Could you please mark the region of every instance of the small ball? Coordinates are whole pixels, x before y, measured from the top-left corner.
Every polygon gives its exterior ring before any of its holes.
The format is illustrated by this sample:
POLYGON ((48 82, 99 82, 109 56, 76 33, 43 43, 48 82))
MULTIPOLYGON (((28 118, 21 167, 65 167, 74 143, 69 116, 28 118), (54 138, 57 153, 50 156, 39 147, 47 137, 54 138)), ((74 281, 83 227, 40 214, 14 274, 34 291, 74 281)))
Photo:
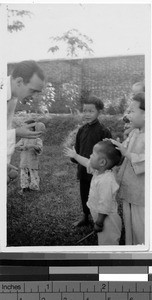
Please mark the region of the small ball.
POLYGON ((8 176, 11 178, 9 179, 14 179, 18 176, 18 172, 17 171, 12 169, 9 173, 8 176))

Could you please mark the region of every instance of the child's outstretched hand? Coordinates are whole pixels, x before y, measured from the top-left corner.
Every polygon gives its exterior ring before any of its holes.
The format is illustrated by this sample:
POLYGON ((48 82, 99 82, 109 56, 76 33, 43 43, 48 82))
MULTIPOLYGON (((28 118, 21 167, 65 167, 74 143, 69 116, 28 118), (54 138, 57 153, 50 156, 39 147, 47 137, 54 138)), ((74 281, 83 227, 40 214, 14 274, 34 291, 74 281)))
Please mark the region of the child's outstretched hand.
POLYGON ((63 151, 65 156, 67 156, 71 158, 75 158, 76 154, 77 154, 75 148, 73 147, 72 149, 67 147, 65 147, 65 149, 63 151))

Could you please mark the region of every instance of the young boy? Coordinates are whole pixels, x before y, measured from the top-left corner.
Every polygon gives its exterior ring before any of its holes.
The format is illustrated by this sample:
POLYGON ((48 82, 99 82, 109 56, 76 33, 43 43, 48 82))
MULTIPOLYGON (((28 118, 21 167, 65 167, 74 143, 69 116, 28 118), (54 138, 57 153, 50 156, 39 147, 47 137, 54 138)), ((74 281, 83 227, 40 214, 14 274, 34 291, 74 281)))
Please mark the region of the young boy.
POLYGON ((144 232, 145 224, 145 218, 144 214, 145 210, 145 201, 144 197, 145 183, 145 93, 139 93, 133 97, 130 107, 130 121, 134 128, 130 133, 128 137, 122 144, 116 141, 112 140, 112 141, 117 147, 125 158, 122 164, 118 173, 118 179, 120 183, 120 187, 118 195, 123 202, 123 214, 125 227, 125 231, 126 245, 131 245, 144 244, 145 242, 144 232))
POLYGON ((87 205, 91 212, 92 217, 94 221, 94 229, 98 234, 98 245, 119 245, 119 242, 121 234, 121 219, 117 212, 117 203, 115 197, 117 191, 119 187, 115 179, 114 173, 112 170, 112 168, 120 163, 121 159, 121 154, 110 141, 101 141, 96 144, 93 148, 93 152, 90 157, 90 159, 81 156, 76 153, 75 149, 66 148, 64 152, 66 156, 72 157, 85 167, 87 167, 88 172, 93 174, 91 182, 90 190, 87 205))
MULTIPOLYGON (((92 152, 94 146, 97 142, 101 141, 105 138, 111 138, 111 133, 105 126, 99 122, 98 118, 100 113, 104 106, 101 100, 95 96, 90 96, 87 100, 83 102, 83 120, 85 124, 78 131, 76 138, 75 148, 77 153, 82 156, 89 158, 92 152)), ((88 224, 88 218, 90 211, 86 204, 88 200, 88 197, 92 175, 87 173, 86 167, 85 167, 78 163, 78 170, 77 174, 80 182, 80 193, 83 211, 83 218, 78 221, 74 223, 74 226, 83 226, 88 224)), ((77 163, 77 161, 73 159, 73 162, 77 163)))

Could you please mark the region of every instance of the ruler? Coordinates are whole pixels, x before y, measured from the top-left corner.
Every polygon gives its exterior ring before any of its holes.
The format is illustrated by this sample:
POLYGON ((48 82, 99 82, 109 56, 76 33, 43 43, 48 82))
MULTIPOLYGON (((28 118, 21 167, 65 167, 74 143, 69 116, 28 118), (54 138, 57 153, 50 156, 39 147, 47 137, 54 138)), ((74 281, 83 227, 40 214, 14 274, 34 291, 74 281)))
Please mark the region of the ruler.
POLYGON ((24 282, 0 282, 0 300, 152 300, 152 282, 115 282, 79 281, 40 281, 38 282, 34 281, 24 282))

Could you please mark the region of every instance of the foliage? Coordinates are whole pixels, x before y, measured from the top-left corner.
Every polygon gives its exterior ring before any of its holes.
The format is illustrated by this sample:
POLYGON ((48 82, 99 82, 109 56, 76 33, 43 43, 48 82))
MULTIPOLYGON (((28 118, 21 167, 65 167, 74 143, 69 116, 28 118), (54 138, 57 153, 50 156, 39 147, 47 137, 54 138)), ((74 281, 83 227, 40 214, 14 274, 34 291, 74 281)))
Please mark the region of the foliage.
MULTIPOLYGON (((57 44, 59 44, 63 42, 66 44, 67 48, 67 56, 73 57, 77 57, 78 56, 80 52, 84 52, 84 51, 90 54, 94 52, 93 51, 88 45, 89 42, 89 44, 93 43, 93 40, 86 35, 82 34, 76 29, 71 29, 64 33, 63 34, 62 36, 50 37, 51 42, 57 42, 57 44)), ((60 48, 58 45, 54 45, 48 49, 48 53, 49 52, 51 51, 53 53, 59 50, 60 48)))
POLYGON ((124 95, 125 96, 121 98, 119 105, 119 112, 120 114, 124 114, 125 111, 128 105, 128 100, 126 96, 124 95))
POLYGON ((40 94, 39 93, 34 96, 29 100, 27 104, 22 104, 22 101, 19 102, 16 110, 19 111, 25 110, 28 112, 45 113, 50 111, 52 104, 55 100, 55 89, 52 84, 51 82, 48 82, 40 94))
POLYGON ((69 108, 71 113, 74 113, 78 107, 79 93, 80 93, 79 88, 80 87, 72 82, 68 82, 70 83, 64 83, 62 86, 62 97, 64 97, 65 101, 65 106, 69 108))
POLYGON ((13 33, 11 32, 17 31, 21 31, 25 26, 21 20, 18 19, 25 17, 23 16, 26 16, 31 17, 32 13, 30 11, 26 10, 16 10, 7 8, 7 26, 8 32, 13 33))
POLYGON ((46 111, 50 111, 51 105, 52 107, 52 102, 55 102, 55 89, 52 84, 51 82, 48 82, 42 92, 43 95, 39 105, 40 105, 41 111, 46 110, 46 111))
POLYGON ((84 101, 88 99, 88 98, 92 93, 92 91, 87 89, 83 89, 82 87, 80 98, 80 107, 81 105, 80 109, 82 112, 83 106, 84 101))
POLYGON ((109 100, 109 99, 104 102, 104 108, 105 114, 115 115, 118 114, 123 114, 125 111, 127 107, 129 102, 129 98, 124 94, 121 98, 114 99, 116 100, 114 101, 109 100))

